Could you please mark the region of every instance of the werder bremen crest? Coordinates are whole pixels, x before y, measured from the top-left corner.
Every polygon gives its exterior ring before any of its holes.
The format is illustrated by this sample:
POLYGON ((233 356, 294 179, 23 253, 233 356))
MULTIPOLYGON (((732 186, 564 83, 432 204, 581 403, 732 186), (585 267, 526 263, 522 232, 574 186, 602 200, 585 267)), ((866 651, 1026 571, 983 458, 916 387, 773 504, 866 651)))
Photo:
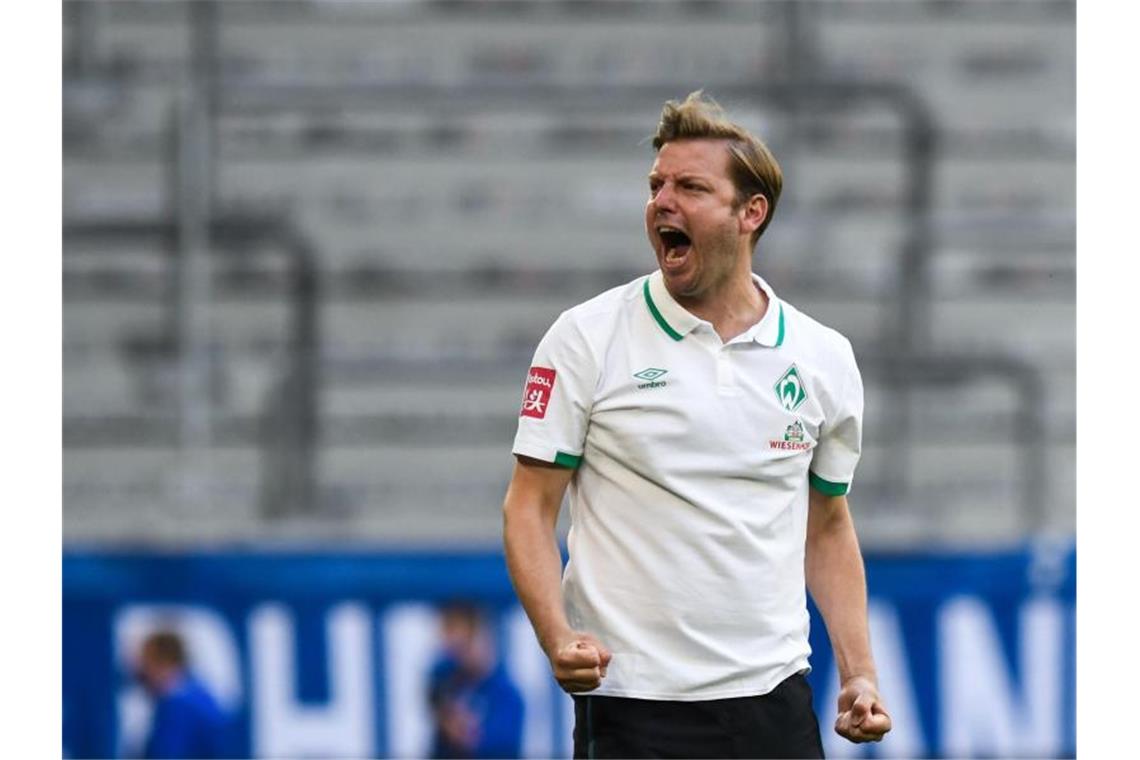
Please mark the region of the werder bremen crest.
POLYGON ((782 407, 788 411, 794 411, 800 407, 808 397, 801 377, 796 366, 792 364, 783 374, 774 386, 778 398, 782 407))

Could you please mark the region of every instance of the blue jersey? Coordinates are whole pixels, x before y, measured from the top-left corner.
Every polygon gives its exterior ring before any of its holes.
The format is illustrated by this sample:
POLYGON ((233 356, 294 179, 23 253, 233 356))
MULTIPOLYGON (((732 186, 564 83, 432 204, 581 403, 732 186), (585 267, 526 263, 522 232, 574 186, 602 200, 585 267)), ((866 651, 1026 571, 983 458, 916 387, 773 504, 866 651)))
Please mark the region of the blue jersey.
POLYGON ((199 758, 208 759, 228 757, 228 719, 209 692, 192 676, 184 676, 175 686, 156 700, 150 733, 145 743, 143 757, 149 760, 184 758, 199 758))
POLYGON ((444 658, 435 665, 431 673, 430 684, 433 703, 437 706, 450 703, 459 705, 475 716, 479 728, 477 744, 469 749, 462 749, 449 744, 440 731, 436 730, 432 758, 517 758, 521 756, 521 747, 524 707, 520 693, 500 664, 482 678, 473 679, 462 673, 451 658, 444 658))

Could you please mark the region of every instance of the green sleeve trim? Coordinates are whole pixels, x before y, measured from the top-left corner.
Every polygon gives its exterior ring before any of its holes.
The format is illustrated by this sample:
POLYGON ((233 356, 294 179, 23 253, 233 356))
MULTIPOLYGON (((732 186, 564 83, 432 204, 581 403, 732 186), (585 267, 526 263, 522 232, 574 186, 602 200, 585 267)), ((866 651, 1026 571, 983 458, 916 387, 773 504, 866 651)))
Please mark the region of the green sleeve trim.
POLYGON ((784 340, 785 334, 785 328, 784 311, 781 302, 779 310, 778 335, 775 347, 779 347, 784 340))
POLYGON ((832 482, 824 479, 809 471, 809 482, 812 487, 824 494, 830 496, 838 496, 845 495, 849 489, 849 484, 832 482))
POLYGON ((645 279, 643 288, 644 296, 648 307, 652 315, 661 328, 674 340, 678 341, 682 340, 684 336, 674 330, 665 320, 654 303, 650 293, 649 278, 645 279))
POLYGON ((553 464, 572 469, 577 469, 580 465, 582 458, 581 454, 577 456, 558 451, 553 464))

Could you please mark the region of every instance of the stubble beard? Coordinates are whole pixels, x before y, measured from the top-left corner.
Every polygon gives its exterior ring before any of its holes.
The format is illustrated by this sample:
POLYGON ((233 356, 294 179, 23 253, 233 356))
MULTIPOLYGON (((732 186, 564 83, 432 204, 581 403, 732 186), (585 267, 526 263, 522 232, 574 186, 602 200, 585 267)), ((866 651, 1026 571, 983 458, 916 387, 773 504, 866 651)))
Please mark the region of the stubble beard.
POLYGON ((728 222, 716 230, 700 247, 701 257, 696 277, 684 291, 678 294, 682 298, 693 300, 703 300, 708 297, 715 296, 730 279, 734 268, 737 252, 737 236, 731 226, 732 222, 728 222))

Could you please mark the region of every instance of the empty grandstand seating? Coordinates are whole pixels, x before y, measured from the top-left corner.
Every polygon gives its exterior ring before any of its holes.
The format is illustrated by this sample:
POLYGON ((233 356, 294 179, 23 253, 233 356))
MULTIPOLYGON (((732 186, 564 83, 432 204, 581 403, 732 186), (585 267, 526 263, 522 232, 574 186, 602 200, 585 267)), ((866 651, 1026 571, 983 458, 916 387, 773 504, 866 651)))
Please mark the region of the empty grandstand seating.
POLYGON ((316 488, 310 510, 269 518, 259 497, 274 472, 265 418, 291 366, 288 342, 294 311, 284 253, 271 242, 219 241, 210 257, 206 449, 188 457, 181 445, 173 240, 139 230, 173 223, 177 207, 171 184, 174 104, 191 52, 192 11, 183 3, 89 2, 64 5, 64 528, 67 541, 322 537, 376 540, 496 540, 522 379, 535 343, 562 309, 653 268, 640 217, 661 88, 704 88, 766 137, 786 170, 786 193, 755 265, 782 296, 847 334, 867 363, 866 453, 852 498, 865 543, 1006 541, 1033 530, 1072 532, 1075 521, 1075 21, 1072 3, 820 3, 795 11, 778 2, 453 3, 425 1, 394 3, 223 3, 217 8, 218 94, 214 207, 219 216, 276 220, 312 247, 318 280, 316 488), (1018 388, 997 375, 899 386, 874 361, 891 352, 904 245, 910 230, 905 122, 881 101, 840 108, 746 97, 747 87, 810 80, 876 83, 903 88, 928 109, 934 130, 929 227, 930 297, 923 299, 924 353, 1005 358, 1030 368, 1043 382, 1041 440, 1026 441, 1018 388), (1043 520, 1026 513, 1023 457, 1030 444, 1044 447, 1043 520), (888 420, 901 405, 910 411, 903 439, 888 420))

